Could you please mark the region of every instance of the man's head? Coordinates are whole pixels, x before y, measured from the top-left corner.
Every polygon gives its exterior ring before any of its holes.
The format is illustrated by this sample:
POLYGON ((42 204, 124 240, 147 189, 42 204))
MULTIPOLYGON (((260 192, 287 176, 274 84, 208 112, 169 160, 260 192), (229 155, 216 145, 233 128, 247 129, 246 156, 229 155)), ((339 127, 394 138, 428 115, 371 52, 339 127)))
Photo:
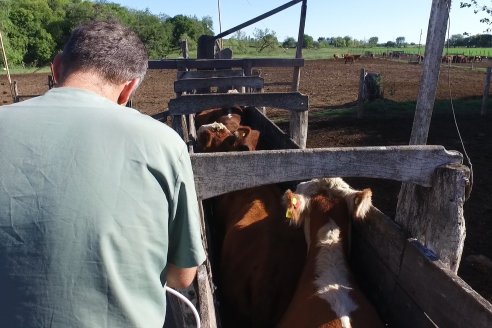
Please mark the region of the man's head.
POLYGON ((143 78, 146 72, 148 64, 148 57, 144 44, 132 30, 116 22, 93 21, 79 27, 73 31, 63 50, 62 54, 58 55, 54 62, 55 79, 58 84, 65 85, 68 80, 80 74, 93 76, 106 85, 125 85, 133 81, 134 89, 143 78))

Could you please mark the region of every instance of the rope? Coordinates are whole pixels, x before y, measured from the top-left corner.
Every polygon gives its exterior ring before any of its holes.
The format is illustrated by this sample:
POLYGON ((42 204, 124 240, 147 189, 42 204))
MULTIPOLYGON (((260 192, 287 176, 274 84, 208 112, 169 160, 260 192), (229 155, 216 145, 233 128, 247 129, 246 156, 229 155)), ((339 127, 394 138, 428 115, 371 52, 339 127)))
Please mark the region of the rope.
POLYGON ((192 303, 184 296, 182 294, 171 288, 166 285, 165 287, 166 291, 167 292, 177 297, 181 300, 187 305, 189 306, 193 313, 195 317, 196 323, 196 327, 199 328, 200 328, 201 324, 200 318, 198 312, 192 303))
MULTIPOLYGON (((471 160, 466 150, 460 131, 456 117, 452 94, 451 89, 451 83, 450 79, 451 71, 451 61, 447 60, 447 64, 448 72, 447 77, 449 98, 454 122, 457 132, 465 157, 466 161, 467 161, 470 168, 470 177, 469 179, 470 183, 468 187, 465 191, 465 196, 467 200, 470 195, 473 188, 473 168, 471 160)), ((447 48, 447 55, 449 55, 450 26, 450 19, 451 21, 450 14, 450 5, 448 8, 448 28, 447 32, 448 36, 446 48, 447 48)))
POLYGON ((2 59, 4 63, 7 74, 8 80, 12 98, 13 98, 14 102, 16 97, 14 90, 14 86, 13 86, 12 82, 8 65, 6 53, 1 32, 0 33, 0 47, 2 51, 2 59))

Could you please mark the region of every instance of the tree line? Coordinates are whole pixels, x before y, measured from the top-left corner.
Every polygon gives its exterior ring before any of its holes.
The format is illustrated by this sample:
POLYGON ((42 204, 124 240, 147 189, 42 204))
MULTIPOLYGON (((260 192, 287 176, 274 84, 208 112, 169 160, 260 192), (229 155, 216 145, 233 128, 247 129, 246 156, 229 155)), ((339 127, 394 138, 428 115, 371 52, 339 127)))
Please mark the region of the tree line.
MULTIPOLYGON (((155 59, 165 58, 172 53, 176 53, 179 48, 181 40, 186 39, 190 50, 195 50, 199 35, 214 35, 212 18, 208 16, 202 17, 179 15, 172 17, 165 14, 156 15, 147 10, 130 9, 106 0, 0 0, 0 31, 4 37, 4 45, 10 65, 44 66, 51 61, 55 53, 60 52, 72 29, 88 20, 99 19, 115 19, 135 30, 146 45, 150 58, 155 59)), ((259 52, 267 52, 276 50, 280 47, 285 48, 295 48, 298 41, 291 36, 280 42, 274 30, 266 29, 255 29, 252 37, 239 30, 227 40, 224 45, 232 47, 237 54, 246 53, 252 48, 259 52)), ((380 43, 377 35, 365 40, 358 40, 349 36, 339 37, 319 37, 316 41, 312 36, 304 34, 303 48, 381 47, 403 47, 412 46, 416 44, 405 42, 405 37, 397 37, 395 41, 380 43)), ((474 35, 452 35, 448 41, 449 47, 492 47, 492 34, 474 35)))
POLYGON ((61 50, 72 30, 77 26, 86 21, 95 19, 102 20, 110 19, 117 20, 133 29, 141 38, 145 44, 151 58, 161 58, 165 57, 179 47, 180 40, 188 39, 189 47, 193 48, 200 35, 213 35, 213 21, 208 15, 200 19, 194 16, 179 15, 171 17, 164 14, 158 15, 153 14, 146 10, 136 10, 127 8, 115 3, 102 0, 97 1, 77 0, 0 0, 0 31, 4 37, 4 45, 9 63, 15 66, 19 65, 40 66, 50 63, 54 55, 61 50))

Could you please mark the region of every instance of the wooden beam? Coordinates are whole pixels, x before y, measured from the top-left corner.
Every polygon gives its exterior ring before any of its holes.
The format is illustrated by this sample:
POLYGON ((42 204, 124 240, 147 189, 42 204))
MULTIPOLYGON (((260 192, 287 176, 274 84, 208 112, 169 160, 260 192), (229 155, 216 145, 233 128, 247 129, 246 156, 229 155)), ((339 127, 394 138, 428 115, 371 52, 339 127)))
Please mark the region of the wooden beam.
POLYGON ((304 67, 304 59, 300 58, 291 59, 287 58, 247 58, 243 59, 176 59, 154 60, 148 60, 148 69, 177 69, 180 67, 184 67, 188 69, 206 69, 210 70, 219 69, 244 68, 249 66, 254 67, 304 67))
POLYGON ((232 87, 237 88, 246 87, 255 89, 259 89, 263 88, 264 82, 263 78, 256 76, 242 76, 238 77, 226 77, 204 78, 193 78, 178 80, 174 82, 174 91, 177 93, 185 92, 202 88, 207 88, 214 87, 230 89, 232 87))
POLYGON ((451 6, 451 0, 433 0, 429 19, 425 53, 418 97, 416 105, 416 110, 410 140, 410 144, 426 144, 434 105, 441 63, 441 59, 444 45, 450 6, 451 6))
POLYGON ((180 97, 170 100, 168 104, 170 112, 174 115, 195 113, 207 109, 234 106, 238 106, 271 107, 285 109, 293 111, 308 111, 308 97, 298 92, 287 93, 283 92, 277 92, 275 93, 234 93, 226 94, 222 93, 208 94, 184 95, 180 97))
POLYGON ((462 254, 465 236, 465 221, 463 213, 463 206, 465 202, 470 173, 468 168, 463 165, 448 165, 437 168, 432 179, 432 188, 425 188, 411 184, 403 184, 401 193, 412 195, 416 202, 405 202, 399 199, 397 206, 398 210, 395 217, 396 222, 404 225, 406 232, 412 237, 416 238, 426 247, 436 253, 447 268, 457 273, 462 254))
POLYGON ((177 71, 177 80, 185 79, 208 78, 220 78, 241 77, 245 75, 242 69, 224 69, 220 70, 210 70, 188 71, 177 71))
POLYGON ((266 184, 323 177, 368 177, 410 182, 425 186, 430 186, 435 168, 445 164, 462 162, 462 156, 459 152, 445 150, 443 146, 390 146, 388 147, 359 147, 282 150, 192 154, 192 160, 198 197, 205 199, 229 192, 266 184))
POLYGON ((446 267, 443 263, 428 256, 427 250, 416 241, 409 240, 403 257, 399 279, 399 283, 438 327, 458 328, 463 327, 486 328, 490 327, 492 322, 492 305, 482 297, 453 272, 446 267))
POLYGON ((215 39, 219 39, 224 37, 239 30, 244 28, 257 22, 273 15, 298 3, 303 0, 293 0, 289 2, 261 15, 254 18, 234 27, 219 34, 214 37, 215 39))
MULTIPOLYGON (((291 139, 295 141, 299 146, 302 149, 306 148, 307 141, 308 123, 308 111, 302 112, 291 112, 290 115, 289 127, 290 135, 291 139)), ((297 44, 296 53, 296 59, 302 59, 302 51, 304 36, 305 21, 307 9, 307 0, 303 0, 301 8, 300 22, 299 27, 297 44)), ((293 74, 292 91, 298 91, 299 89, 300 78, 301 68, 295 66, 293 74)))

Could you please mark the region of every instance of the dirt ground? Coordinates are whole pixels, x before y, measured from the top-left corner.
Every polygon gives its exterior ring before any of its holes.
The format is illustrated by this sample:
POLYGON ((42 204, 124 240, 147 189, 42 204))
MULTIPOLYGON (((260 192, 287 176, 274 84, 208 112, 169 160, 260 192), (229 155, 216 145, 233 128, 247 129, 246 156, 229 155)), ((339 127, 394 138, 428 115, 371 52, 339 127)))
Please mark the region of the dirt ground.
MULTIPOLYGON (((358 91, 358 80, 361 68, 382 74, 385 99, 397 102, 415 101, 418 95, 421 66, 403 61, 392 61, 381 59, 363 59, 353 64, 345 64, 341 61, 329 60, 306 61, 301 76, 300 91, 310 97, 310 119, 308 137, 308 147, 399 145, 408 144, 413 121, 412 117, 388 120, 384 116, 358 120, 353 116, 325 116, 314 115, 321 109, 334 109, 346 107, 356 102, 358 91)), ((485 298, 492 302, 492 173, 490 169, 492 162, 492 113, 484 117, 479 115, 479 108, 470 108, 470 114, 457 116, 460 132, 473 166, 474 182, 472 194, 465 204, 464 214, 466 221, 467 235, 459 275, 485 298)), ((490 63, 476 63, 473 70, 470 64, 463 64, 459 67, 442 67, 436 99, 458 99, 482 96, 485 73, 476 67, 486 67, 490 63)), ((134 107, 146 114, 154 114, 165 110, 169 99, 174 97, 173 84, 177 71, 152 70, 147 76, 134 98, 134 107)), ((440 144, 451 150, 463 152, 451 112, 433 116, 427 144, 440 144)), ((400 184, 387 181, 366 181, 352 183, 369 183, 374 192, 374 204, 390 216, 394 215, 396 200, 400 184)), ((45 92, 48 88, 48 76, 44 74, 30 74, 12 77, 17 83, 20 95, 33 95, 45 92)), ((265 78, 266 91, 288 91, 292 76, 292 70, 282 69, 262 69, 261 75, 265 78)), ((0 74, 0 106, 12 102, 6 76, 0 74)))

